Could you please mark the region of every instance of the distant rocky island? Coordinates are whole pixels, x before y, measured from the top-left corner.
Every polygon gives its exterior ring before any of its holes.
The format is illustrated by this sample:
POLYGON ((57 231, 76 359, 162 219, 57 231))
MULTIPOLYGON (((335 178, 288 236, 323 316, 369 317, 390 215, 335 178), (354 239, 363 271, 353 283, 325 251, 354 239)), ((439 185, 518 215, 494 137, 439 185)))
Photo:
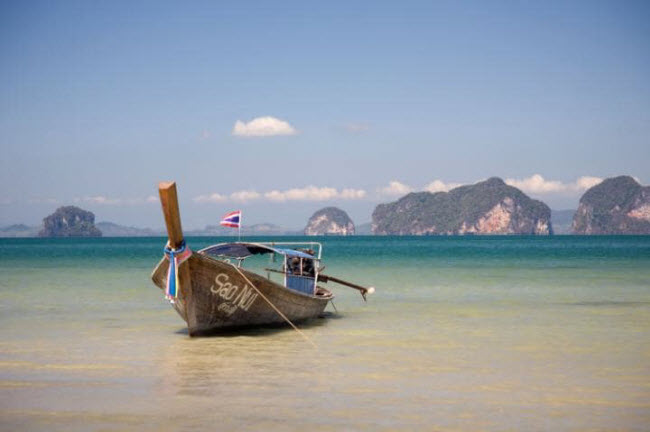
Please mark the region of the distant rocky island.
POLYGON ((303 233, 308 236, 329 235, 355 235, 355 225, 346 212, 336 207, 326 207, 315 212, 308 221, 303 233))
POLYGON ((642 186, 633 178, 626 175, 607 179, 586 191, 580 200, 579 206, 573 218, 573 233, 578 234, 650 234, 650 186, 642 186))
MULTIPOLYGON (((581 199, 577 210, 551 210, 545 203, 530 198, 521 191, 496 177, 471 185, 462 186, 447 192, 418 192, 408 194, 394 202, 377 205, 372 214, 372 221, 356 226, 346 212, 336 207, 326 207, 313 214, 302 231, 293 230, 270 223, 243 225, 242 236, 351 235, 456 235, 479 234, 531 234, 535 235, 558 234, 650 234, 650 186, 642 186, 631 176, 619 176, 607 179, 586 191, 581 199)), ((94 213, 72 206, 63 206, 43 219, 42 227, 15 224, 0 228, 0 237, 125 237, 166 236, 164 230, 119 225, 111 222, 95 222, 94 213)), ((208 225, 202 229, 186 230, 186 236, 237 236, 238 230, 216 225, 208 225)))
MULTIPOLYGON (((167 232, 163 229, 138 228, 138 227, 120 225, 112 222, 103 221, 95 224, 95 227, 100 230, 102 237, 165 237, 167 232)), ((242 235, 251 236, 286 236, 303 235, 302 231, 293 230, 269 223, 261 223, 248 226, 245 225, 242 230, 242 235)), ((15 224, 4 227, 0 227, 0 238, 7 238, 49 236, 40 234, 44 231, 42 226, 29 226, 22 224, 15 224)), ((184 235, 191 236, 234 236, 238 235, 238 230, 217 225, 208 225, 204 229, 199 229, 187 230, 184 235)))
POLYGON ((545 235, 552 234, 551 209, 543 202, 531 199, 517 188, 507 185, 502 179, 494 177, 485 181, 456 188, 448 192, 423 192, 411 193, 392 203, 378 205, 372 215, 372 230, 374 234, 385 235, 426 235, 491 234, 526 234, 545 235))
POLYGON ((74 206, 65 206, 59 208, 52 214, 43 219, 43 229, 37 234, 41 237, 98 237, 102 236, 102 232, 94 225, 95 216, 92 212, 84 210, 74 206))
POLYGON ((15 224, 0 228, 0 237, 37 237, 40 227, 28 226, 24 224, 15 224))

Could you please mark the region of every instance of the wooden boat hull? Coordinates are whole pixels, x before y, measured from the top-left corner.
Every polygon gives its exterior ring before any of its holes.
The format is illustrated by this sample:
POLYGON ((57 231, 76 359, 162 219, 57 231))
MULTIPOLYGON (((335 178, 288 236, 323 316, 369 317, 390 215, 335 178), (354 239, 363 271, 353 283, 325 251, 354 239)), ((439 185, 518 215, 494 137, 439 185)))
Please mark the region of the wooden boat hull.
MULTIPOLYGON (((241 269, 237 269, 231 265, 205 256, 200 253, 195 253, 180 266, 188 266, 191 274, 191 287, 181 286, 178 296, 173 305, 179 314, 187 323, 190 336, 209 334, 230 328, 286 324, 286 320, 268 303, 270 302, 294 323, 316 317, 322 314, 328 302, 333 297, 328 291, 323 295, 308 295, 287 288, 254 273, 241 269), (255 287, 246 281, 239 272, 240 270, 255 287)), ((161 289, 165 290, 169 261, 163 258, 152 273, 152 281, 161 289)))

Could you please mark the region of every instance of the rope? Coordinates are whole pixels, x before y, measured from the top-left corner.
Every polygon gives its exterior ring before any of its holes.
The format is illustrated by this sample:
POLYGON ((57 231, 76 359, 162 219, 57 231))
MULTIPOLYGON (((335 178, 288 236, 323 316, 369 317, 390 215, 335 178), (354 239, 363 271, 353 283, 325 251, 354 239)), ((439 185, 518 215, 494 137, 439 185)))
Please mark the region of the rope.
POLYGON ((173 303, 174 299, 178 297, 178 293, 180 289, 180 284, 178 268, 180 265, 192 255, 192 251, 186 245, 185 241, 183 241, 178 249, 172 248, 168 242, 164 248, 164 252, 170 263, 168 270, 166 289, 166 297, 173 303))
POLYGON ((169 255, 179 254, 185 251, 186 247, 186 243, 183 239, 179 248, 175 249, 170 246, 169 242, 168 241, 164 248, 164 252, 169 255))
POLYGON ((254 288, 257 292, 277 313, 288 323, 292 326, 294 330, 300 334, 305 340, 315 348, 318 349, 317 345, 304 333, 293 323, 262 293, 242 272, 239 268, 234 265, 229 263, 232 267, 236 269, 239 273, 246 281, 250 285, 254 288))

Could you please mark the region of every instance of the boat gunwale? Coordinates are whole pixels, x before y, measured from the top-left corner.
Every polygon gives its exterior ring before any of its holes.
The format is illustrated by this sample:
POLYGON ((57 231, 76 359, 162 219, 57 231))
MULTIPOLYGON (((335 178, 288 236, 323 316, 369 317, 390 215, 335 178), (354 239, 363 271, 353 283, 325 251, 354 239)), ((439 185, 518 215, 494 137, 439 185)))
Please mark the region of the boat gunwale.
MULTIPOLYGON (((255 246, 267 249, 269 253, 277 253, 286 256, 290 256, 290 254, 286 254, 285 249, 279 249, 275 246, 291 245, 318 246, 318 253, 311 258, 317 260, 322 260, 322 244, 319 242, 244 242, 238 241, 236 242, 229 242, 217 243, 203 248, 198 251, 207 255, 211 255, 207 253, 207 250, 220 246, 235 244, 233 245, 248 245, 255 246)), ((245 259, 254 254, 243 256, 228 256, 229 258, 240 259, 245 259)), ((288 249, 297 252, 302 252, 296 249, 288 249)), ((293 255, 297 257, 301 255, 293 255)))
MULTIPOLYGON (((275 281, 268 279, 263 275, 245 268, 238 267, 231 263, 227 263, 202 252, 198 251, 193 254, 189 259, 190 260, 196 255, 211 262, 230 267, 234 270, 239 270, 247 274, 262 278, 264 282, 270 284, 276 289, 280 289, 298 297, 316 300, 326 300, 328 301, 336 297, 329 289, 318 286, 316 288, 323 290, 329 293, 329 295, 323 296, 321 295, 309 294, 289 288, 275 281)), ((164 280, 164 275, 157 273, 166 262, 168 267, 168 259, 163 256, 154 269, 151 275, 151 278, 161 291, 165 289, 164 280), (160 284, 155 282, 159 280, 160 284)))

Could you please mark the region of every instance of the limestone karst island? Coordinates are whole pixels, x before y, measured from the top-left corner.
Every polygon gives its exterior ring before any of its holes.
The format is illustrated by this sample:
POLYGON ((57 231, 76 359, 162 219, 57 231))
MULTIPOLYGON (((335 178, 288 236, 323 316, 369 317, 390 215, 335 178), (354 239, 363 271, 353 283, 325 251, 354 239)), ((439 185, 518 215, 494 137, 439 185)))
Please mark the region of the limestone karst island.
POLYGON ((304 234, 309 236, 326 235, 355 235, 355 225, 345 211, 335 207, 326 207, 314 213, 309 220, 304 230, 304 234))
MULTIPOLYGON (((607 179, 587 190, 581 197, 576 211, 553 211, 543 202, 531 198, 517 188, 496 177, 470 185, 461 186, 446 192, 412 192, 392 202, 377 205, 372 213, 371 223, 356 225, 345 211, 336 207, 325 207, 315 212, 301 231, 267 223, 245 225, 241 231, 246 235, 278 236, 283 235, 353 235, 357 234, 394 235, 548 235, 559 232, 563 234, 600 235, 650 234, 650 186, 643 186, 631 176, 620 176, 607 179)), ((95 223, 95 214, 74 206, 63 206, 44 218, 41 227, 16 224, 0 228, 0 237, 88 237, 107 236, 111 237, 156 236, 164 235, 161 229, 127 227, 109 222, 95 223)), ((189 236, 232 236, 234 231, 217 225, 209 225, 202 229, 186 230, 189 236)))
POLYGON ((650 234, 650 186, 642 186, 633 178, 626 175, 607 179, 587 191, 580 200, 579 206, 574 216, 573 225, 573 233, 578 234, 650 234))
POLYGON ((102 232, 94 225, 95 216, 92 212, 83 210, 74 206, 65 206, 59 208, 52 214, 43 219, 43 229, 37 234, 41 237, 98 237, 102 236, 102 232))
POLYGON ((374 234, 387 235, 425 235, 444 234, 448 235, 469 234, 526 234, 545 235, 552 234, 551 215, 550 208, 542 202, 530 198, 518 189, 507 185, 500 178, 494 177, 485 181, 470 185, 458 187, 448 192, 423 192, 411 193, 392 203, 378 205, 372 215, 372 229, 374 234))

